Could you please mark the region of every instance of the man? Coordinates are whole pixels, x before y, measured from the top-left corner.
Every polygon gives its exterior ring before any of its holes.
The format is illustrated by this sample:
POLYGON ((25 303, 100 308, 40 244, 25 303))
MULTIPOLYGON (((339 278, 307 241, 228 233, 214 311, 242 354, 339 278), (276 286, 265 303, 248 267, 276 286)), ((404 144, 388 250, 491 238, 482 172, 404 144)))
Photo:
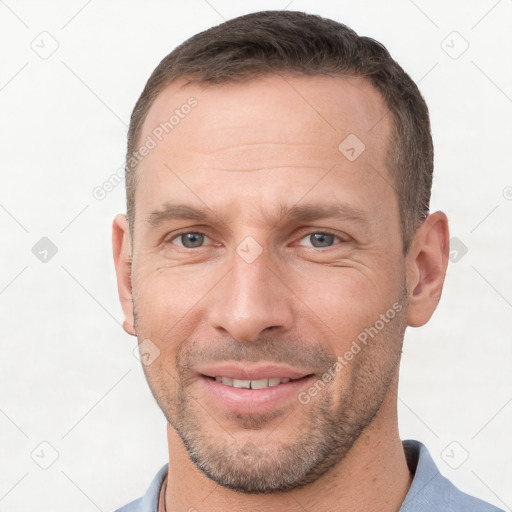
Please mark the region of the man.
POLYGON ((124 507, 121 511, 295 511, 299 510, 404 511, 489 511, 498 509, 459 491, 439 473, 425 446, 417 441, 400 441, 397 420, 398 371, 405 327, 426 324, 439 302, 448 260, 448 222, 443 212, 429 213, 433 152, 427 106, 414 83, 379 43, 331 20, 298 12, 270 11, 241 16, 192 37, 167 56, 154 71, 134 109, 128 136, 127 169, 127 215, 118 215, 113 222, 113 249, 125 330, 138 338, 144 370, 152 392, 168 422, 169 463, 160 470, 144 497, 124 507))

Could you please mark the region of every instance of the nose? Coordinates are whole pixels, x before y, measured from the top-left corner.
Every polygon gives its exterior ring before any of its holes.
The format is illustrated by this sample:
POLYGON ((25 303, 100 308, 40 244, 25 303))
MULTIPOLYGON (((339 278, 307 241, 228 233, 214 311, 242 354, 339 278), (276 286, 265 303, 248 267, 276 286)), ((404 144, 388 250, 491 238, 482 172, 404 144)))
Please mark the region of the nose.
POLYGON ((285 332, 293 326, 293 294, 280 277, 278 271, 263 253, 256 260, 248 263, 237 254, 233 254, 233 267, 215 288, 215 292, 211 297, 211 304, 209 318, 210 325, 217 330, 226 332, 234 339, 240 342, 255 342, 262 334, 270 332, 285 332))

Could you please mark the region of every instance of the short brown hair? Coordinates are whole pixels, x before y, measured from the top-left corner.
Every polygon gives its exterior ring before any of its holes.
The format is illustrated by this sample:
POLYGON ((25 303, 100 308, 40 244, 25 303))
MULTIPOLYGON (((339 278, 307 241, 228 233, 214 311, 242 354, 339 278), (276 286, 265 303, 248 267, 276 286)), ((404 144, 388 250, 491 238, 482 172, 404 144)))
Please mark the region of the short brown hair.
POLYGON ((388 165, 398 197, 404 254, 406 253, 415 231, 428 215, 433 171, 433 147, 427 106, 416 84, 391 56, 382 44, 369 37, 362 37, 345 25, 319 16, 296 11, 261 11, 237 17, 193 36, 177 47, 161 61, 150 77, 132 112, 128 134, 126 173, 127 214, 132 238, 135 212, 136 165, 130 163, 130 157, 137 149, 142 125, 155 98, 174 80, 183 77, 200 84, 217 84, 248 81, 257 77, 276 74, 300 75, 355 76, 367 79, 381 94, 393 117, 393 131, 388 149, 388 165))

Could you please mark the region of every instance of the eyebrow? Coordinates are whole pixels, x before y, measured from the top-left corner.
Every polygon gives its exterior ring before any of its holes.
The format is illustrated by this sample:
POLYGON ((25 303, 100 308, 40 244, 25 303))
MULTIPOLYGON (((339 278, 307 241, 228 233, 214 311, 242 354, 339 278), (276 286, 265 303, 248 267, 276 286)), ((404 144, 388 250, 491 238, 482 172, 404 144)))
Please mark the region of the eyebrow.
POLYGON ((149 216, 148 219, 149 224, 153 227, 157 227, 164 222, 170 220, 184 219, 195 220, 199 220, 203 221, 209 219, 209 214, 204 211, 187 205, 166 203, 162 206, 162 209, 153 211, 149 216))
MULTIPOLYGON (((364 211, 348 205, 335 204, 323 205, 296 205, 290 206, 283 204, 279 208, 280 216, 276 224, 282 221, 283 217, 289 221, 311 221, 326 218, 335 218, 354 221, 363 224, 368 224, 368 217, 364 211)), ((212 221, 214 216, 211 211, 201 209, 182 204, 165 203, 161 209, 153 211, 148 217, 148 223, 155 228, 168 221, 173 220, 183 220, 212 221)))
POLYGON ((368 218, 364 211, 349 205, 336 204, 320 205, 306 205, 294 205, 290 207, 282 204, 280 212, 281 218, 286 217, 294 221, 308 221, 317 220, 325 218, 335 218, 354 221, 364 224, 368 223, 368 218))

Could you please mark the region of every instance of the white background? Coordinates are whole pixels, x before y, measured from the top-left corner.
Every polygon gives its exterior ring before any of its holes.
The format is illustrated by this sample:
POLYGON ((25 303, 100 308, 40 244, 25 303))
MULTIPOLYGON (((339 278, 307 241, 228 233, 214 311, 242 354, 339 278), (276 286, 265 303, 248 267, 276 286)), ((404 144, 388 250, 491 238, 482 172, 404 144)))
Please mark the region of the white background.
POLYGON ((100 201, 91 194, 123 165, 127 127, 131 110, 153 68, 178 44, 198 32, 232 17, 257 10, 286 8, 320 14, 352 26, 359 34, 378 38, 419 85, 430 107, 436 155, 432 210, 441 209, 448 214, 456 247, 466 246, 449 268, 444 293, 438 310, 427 327, 407 330, 399 395, 400 437, 424 441, 442 472, 462 489, 508 510, 512 507, 512 442, 510 438, 512 414, 511 344, 512 310, 512 181, 510 150, 512 143, 512 72, 510 64, 512 4, 511 0, 445 1, 266 1, 190 0, 186 2, 14 1, 0 1, 0 159, 1 163, 0 220, 2 239, 0 269, 1 356, 0 361, 0 511, 110 511, 141 495, 167 457, 164 418, 150 394, 134 350, 137 342, 123 331, 111 251, 111 222, 116 213, 125 211, 124 182, 100 201), (44 264, 32 252, 33 245, 46 236, 59 248, 57 254, 44 264), (37 464, 49 464, 57 452, 59 457, 46 471, 37 464), (53 55, 43 54, 59 44, 53 55))

